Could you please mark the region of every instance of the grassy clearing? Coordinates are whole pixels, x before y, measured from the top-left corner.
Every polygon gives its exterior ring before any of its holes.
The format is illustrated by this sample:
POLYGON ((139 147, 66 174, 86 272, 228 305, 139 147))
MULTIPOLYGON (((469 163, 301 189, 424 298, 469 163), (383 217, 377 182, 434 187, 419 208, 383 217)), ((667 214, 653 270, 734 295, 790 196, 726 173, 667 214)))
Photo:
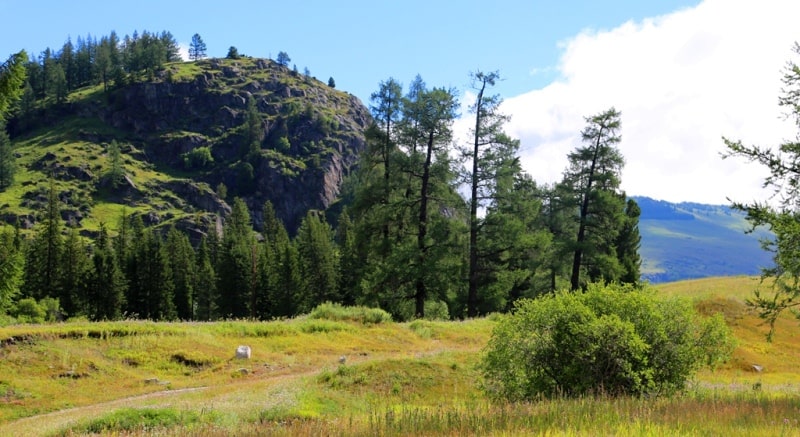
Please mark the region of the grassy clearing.
POLYGON ((660 286, 664 294, 694 296, 697 308, 705 314, 722 312, 739 342, 732 361, 716 370, 701 372, 682 395, 669 398, 615 398, 593 397, 510 404, 490 402, 480 390, 479 358, 494 325, 491 318, 460 322, 417 321, 399 324, 381 319, 370 323, 367 310, 325 306, 315 316, 265 323, 234 321, 211 323, 156 323, 139 321, 2 327, 0 336, 0 435, 164 435, 189 436, 258 435, 298 436, 327 435, 357 436, 446 435, 504 436, 513 435, 694 435, 763 436, 800 434, 800 365, 800 338, 797 323, 792 317, 781 318, 774 344, 764 341, 767 329, 743 303, 757 281, 743 277, 690 281, 660 286), (234 359, 235 348, 242 343, 253 347, 251 360, 234 359), (753 370, 753 363, 764 367, 760 373, 753 370))

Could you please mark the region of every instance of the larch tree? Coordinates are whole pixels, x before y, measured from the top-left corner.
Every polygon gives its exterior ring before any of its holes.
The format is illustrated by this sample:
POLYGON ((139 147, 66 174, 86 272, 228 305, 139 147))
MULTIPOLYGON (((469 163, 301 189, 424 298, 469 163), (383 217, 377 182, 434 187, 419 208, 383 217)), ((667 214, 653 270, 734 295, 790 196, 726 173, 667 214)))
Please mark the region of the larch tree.
MULTIPOLYGON (((449 160, 449 151, 452 139, 452 125, 456 117, 458 104, 453 91, 442 88, 435 88, 421 92, 416 108, 420 110, 415 115, 419 118, 410 120, 408 126, 415 130, 411 137, 421 139, 420 149, 412 152, 411 159, 412 165, 408 170, 409 174, 418 179, 417 194, 413 196, 413 202, 417 205, 416 228, 416 252, 411 265, 414 272, 414 287, 415 317, 424 317, 425 313, 424 305, 429 296, 430 283, 438 272, 437 265, 438 259, 431 257, 431 249, 437 243, 432 237, 433 223, 432 210, 436 206, 433 202, 435 190, 447 187, 452 171, 449 160)), ((436 208, 437 214, 442 208, 436 208)))
POLYGON ((510 182, 519 170, 517 152, 520 142, 511 138, 503 132, 503 126, 510 118, 501 113, 499 108, 502 101, 499 96, 488 94, 490 88, 494 86, 499 79, 499 72, 485 73, 479 71, 471 75, 473 89, 477 92, 476 99, 470 110, 476 119, 471 131, 471 144, 461 147, 461 155, 467 162, 467 168, 463 178, 470 190, 469 205, 469 251, 467 313, 467 317, 476 317, 478 313, 479 294, 480 258, 489 256, 500 248, 495 247, 487 253, 479 248, 479 234, 485 226, 500 225, 497 221, 486 221, 478 215, 479 210, 494 205, 502 193, 498 187, 505 183, 510 187, 510 182))
POLYGON ((620 114, 616 109, 612 108, 596 115, 586 118, 586 125, 581 134, 584 145, 578 147, 568 155, 569 166, 564 175, 564 184, 570 188, 578 204, 578 228, 575 243, 570 281, 571 289, 576 290, 582 287, 581 272, 585 266, 587 254, 596 255, 598 240, 594 237, 607 236, 616 237, 616 226, 609 222, 609 216, 621 211, 612 204, 619 197, 617 192, 620 182, 620 174, 625 161, 616 145, 620 142, 619 130, 621 125, 620 114))
MULTIPOLYGON (((792 311, 800 318, 796 310, 800 303, 800 211, 800 169, 797 164, 800 160, 800 140, 796 138, 780 143, 777 147, 750 145, 744 145, 741 141, 723 138, 727 149, 723 158, 738 157, 758 164, 770 171, 763 185, 773 191, 770 201, 756 201, 749 203, 733 202, 733 207, 744 212, 752 227, 751 231, 763 226, 772 232, 772 236, 761 240, 762 247, 773 254, 774 266, 762 269, 763 284, 772 291, 756 289, 748 304, 758 310, 760 316, 770 324, 769 340, 773 336, 777 319, 786 310, 792 311)), ((796 59, 790 60, 785 67, 783 79, 784 87, 779 99, 779 105, 786 109, 788 118, 800 129, 800 65, 796 59)), ((792 50, 795 55, 800 55, 800 44, 795 43, 792 50)))
POLYGON ((21 97, 23 91, 26 78, 26 70, 25 65, 28 60, 27 53, 23 50, 9 57, 4 63, 0 64, 0 120, 4 120, 13 104, 21 97))

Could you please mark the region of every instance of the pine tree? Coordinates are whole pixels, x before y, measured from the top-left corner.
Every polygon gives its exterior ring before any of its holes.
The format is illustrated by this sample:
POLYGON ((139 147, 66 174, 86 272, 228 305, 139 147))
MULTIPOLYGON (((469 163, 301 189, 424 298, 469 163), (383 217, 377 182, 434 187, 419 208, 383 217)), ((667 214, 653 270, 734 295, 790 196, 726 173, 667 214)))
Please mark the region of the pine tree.
POLYGON ((23 91, 26 77, 26 64, 28 57, 25 51, 21 51, 11 56, 6 62, 0 64, 0 121, 5 120, 8 112, 12 106, 21 96, 23 91))
POLYGON ((11 307, 20 293, 20 287, 23 279, 24 255, 19 245, 15 240, 15 232, 6 228, 0 232, 0 314, 5 314, 11 307))
POLYGON ((316 211, 309 211, 301 223, 296 240, 300 263, 300 270, 303 280, 302 295, 299 303, 301 312, 309 311, 319 304, 326 302, 342 303, 338 291, 338 261, 333 240, 333 232, 322 214, 316 211))
POLYGON ((243 153, 248 159, 252 161, 260 156, 261 148, 261 144, 264 138, 265 132, 263 121, 256 105, 255 98, 248 98, 245 123, 246 128, 245 133, 245 147, 243 147, 243 153))
POLYGON ((166 256, 172 275, 174 304, 178 320, 193 320, 195 303, 195 278, 196 270, 195 254, 187 235, 171 227, 167 235, 165 247, 166 256))
POLYGON ((203 237, 198 247, 196 255, 196 272, 194 285, 195 293, 195 319, 207 321, 216 319, 217 314, 217 289, 216 276, 211 259, 210 252, 207 242, 207 238, 203 237))
POLYGON ((189 49, 189 60, 196 61, 202 59, 206 57, 206 45, 199 34, 195 33, 192 37, 189 49))
POLYGON ((124 167, 122 158, 120 145, 114 140, 112 140, 108 147, 108 153, 109 169, 107 173, 107 176, 110 181, 113 188, 116 188, 123 183, 125 175, 124 167))
POLYGON ((241 198, 235 198, 233 204, 231 213, 226 222, 220 246, 218 266, 217 270, 219 299, 217 304, 221 317, 243 318, 252 316, 252 302, 256 278, 254 274, 254 264, 257 259, 256 241, 253 235, 248 207, 241 198))
POLYGON ((93 320, 116 320, 122 318, 122 310, 125 306, 125 296, 127 289, 127 283, 124 274, 118 264, 109 240, 105 226, 101 224, 100 233, 96 241, 89 268, 85 270, 85 276, 82 282, 85 289, 83 294, 87 297, 85 303, 88 316, 93 320))
POLYGON ((6 127, 4 121, 0 117, 0 192, 12 185, 17 168, 15 155, 13 151, 10 139, 6 131, 6 127))
POLYGON ((60 304, 67 316, 73 316, 84 312, 87 299, 83 294, 83 286, 81 282, 85 275, 89 260, 87 256, 87 250, 76 228, 71 228, 65 241, 61 257, 60 293, 58 297, 60 304))
POLYGON ((269 275, 261 280, 262 285, 270 294, 265 298, 269 304, 268 314, 273 317, 290 317, 298 314, 298 301, 301 295, 302 283, 297 248, 291 241, 283 224, 276 216, 272 203, 268 201, 264 206, 262 215, 263 219, 263 232, 265 240, 267 256, 265 257, 267 271, 262 274, 269 275))
POLYGON ((26 260, 23 291, 26 297, 32 297, 38 300, 47 297, 57 298, 59 296, 60 266, 63 243, 61 233, 60 203, 55 181, 51 178, 48 196, 48 202, 43 221, 35 233, 33 240, 30 244, 25 258, 26 260))
POLYGON ((339 250, 338 275, 339 280, 338 287, 338 294, 343 305, 355 305, 360 297, 359 287, 360 273, 363 261, 360 257, 356 241, 355 229, 346 207, 339 216, 335 239, 339 250))

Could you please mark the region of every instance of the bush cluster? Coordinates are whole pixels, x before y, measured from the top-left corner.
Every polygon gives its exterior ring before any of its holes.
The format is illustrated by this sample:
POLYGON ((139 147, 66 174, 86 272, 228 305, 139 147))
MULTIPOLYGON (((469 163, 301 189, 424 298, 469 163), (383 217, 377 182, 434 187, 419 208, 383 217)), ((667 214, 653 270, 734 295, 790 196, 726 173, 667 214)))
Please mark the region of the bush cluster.
POLYGON ((532 300, 520 300, 512 314, 502 318, 494 330, 482 362, 485 390, 492 396, 514 400, 534 399, 539 397, 574 396, 597 394, 619 395, 670 394, 682 389, 690 376, 704 365, 714 365, 727 359, 735 346, 731 334, 720 315, 704 319, 697 315, 690 302, 684 300, 660 298, 653 290, 621 286, 590 285, 584 293, 562 292, 532 300))

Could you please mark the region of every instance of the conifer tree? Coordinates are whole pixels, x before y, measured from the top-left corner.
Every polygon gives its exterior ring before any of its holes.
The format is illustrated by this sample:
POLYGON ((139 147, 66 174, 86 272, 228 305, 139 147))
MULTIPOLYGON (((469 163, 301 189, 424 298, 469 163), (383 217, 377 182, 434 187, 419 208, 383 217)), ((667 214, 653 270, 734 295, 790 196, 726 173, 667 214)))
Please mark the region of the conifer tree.
POLYGON ((322 214, 316 211, 309 211, 301 223, 296 239, 300 263, 300 269, 303 280, 302 294, 299 303, 301 312, 307 312, 323 302, 331 302, 342 303, 338 291, 338 261, 333 240, 333 232, 322 214))
POLYGON ((582 132, 582 140, 586 146, 577 148, 568 155, 569 166, 564 175, 564 183, 571 191, 578 204, 578 229, 574 247, 572 271, 570 282, 572 290, 576 290, 587 283, 603 279, 610 281, 617 279, 622 272, 613 244, 618 235, 625 208, 624 197, 618 192, 624 159, 616 146, 620 141, 619 130, 621 125, 619 112, 612 108, 596 115, 586 118, 587 125, 582 132), (587 276, 582 279, 582 273, 587 276))
POLYGON ((273 317, 290 317, 298 314, 298 301, 301 295, 302 283, 297 248, 291 241, 283 224, 276 216, 272 203, 268 201, 263 208, 263 232, 269 255, 266 260, 268 277, 262 280, 261 285, 267 289, 270 294, 267 298, 269 305, 269 314, 273 317))
POLYGON ((0 121, 5 120, 8 112, 13 104, 21 97, 23 91, 26 77, 26 64, 28 57, 24 50, 13 55, 7 60, 0 65, 0 121))
POLYGON ((43 220, 36 232, 27 250, 24 281, 24 295, 38 300, 47 297, 57 298, 60 294, 59 289, 60 275, 61 271, 60 266, 63 243, 61 233, 62 226, 60 212, 60 203, 55 182, 52 178, 49 185, 48 202, 43 220))
POLYGON ((86 247, 82 241, 76 228, 70 228, 66 240, 65 240, 60 263, 62 271, 60 277, 60 293, 58 297, 61 307, 68 317, 84 312, 84 306, 87 302, 86 296, 83 296, 83 286, 81 282, 85 275, 89 260, 87 256, 86 247))
POLYGON ((194 284, 196 271, 195 254, 187 235, 171 227, 167 235, 165 249, 172 276, 174 302, 177 318, 181 320, 193 320, 194 316, 195 296, 194 284))
POLYGON ((200 35, 196 33, 192 37, 189 49, 189 60, 194 61, 201 59, 206 57, 206 45, 200 35))
POLYGON ((336 242, 339 251, 338 274, 339 281, 338 288, 338 294, 343 305, 355 305, 360 296, 359 289, 360 286, 359 281, 362 264, 356 242, 356 238, 354 226, 348 213, 347 208, 345 208, 339 217, 336 232, 336 242))
MULTIPOLYGON (((476 119, 471 132, 471 144, 461 148, 462 157, 469 163, 464 180, 470 188, 470 197, 468 201, 470 209, 469 224, 469 262, 467 306, 467 317, 474 317, 478 315, 481 296, 479 296, 479 284, 482 275, 494 275, 483 258, 494 256, 499 249, 493 239, 480 238, 480 232, 492 232, 491 226, 504 226, 511 217, 505 215, 503 220, 485 220, 477 215, 480 208, 494 207, 502 194, 503 188, 510 190, 513 178, 520 170, 516 153, 519 147, 519 141, 511 139, 503 132, 503 126, 510 117, 500 113, 499 108, 502 101, 497 95, 488 95, 489 88, 494 86, 499 77, 497 72, 488 73, 478 72, 472 74, 473 87, 477 92, 476 100, 470 109, 476 119), (485 241, 494 247, 480 247, 479 242, 485 241)), ((494 210, 498 215, 500 210, 494 210)))
POLYGON ((443 259, 433 257, 432 248, 438 243, 432 238, 435 221, 432 215, 434 192, 448 186, 452 171, 449 162, 449 149, 452 134, 451 127, 456 116, 457 102, 452 91, 441 88, 421 92, 417 105, 422 111, 414 115, 419 118, 409 120, 411 128, 415 131, 411 136, 422 140, 419 153, 412 153, 411 160, 417 164, 410 174, 418 175, 419 183, 417 194, 413 200, 417 202, 416 239, 416 252, 411 267, 414 272, 414 287, 415 317, 424 317, 424 304, 429 298, 430 284, 440 278, 437 274, 441 272, 437 263, 443 259))
POLYGON ((0 314, 4 314, 11 308, 12 304, 19 295, 23 277, 24 255, 19 244, 16 243, 15 232, 7 228, 0 232, 0 314))
POLYGON ((203 237, 200 242, 196 255, 196 272, 194 285, 195 293, 195 319, 207 321, 216 319, 217 314, 217 289, 216 276, 211 259, 209 247, 207 243, 207 238, 203 237))
POLYGON ((256 277, 254 275, 254 264, 257 259, 257 251, 255 239, 252 230, 248 207, 241 198, 235 198, 233 204, 231 213, 226 222, 220 246, 218 270, 217 268, 219 300, 217 304, 221 317, 243 318, 252 316, 251 305, 256 277))
POLYGON ((2 191, 9 187, 13 182, 17 167, 15 154, 14 154, 9 136, 6 132, 6 127, 4 121, 0 117, 0 191, 2 191))
POLYGON ((116 260, 105 226, 101 224, 100 233, 96 241, 89 268, 85 269, 85 277, 83 281, 86 311, 91 320, 116 320, 122 318, 122 311, 125 306, 125 296, 127 289, 127 283, 125 277, 116 260))

